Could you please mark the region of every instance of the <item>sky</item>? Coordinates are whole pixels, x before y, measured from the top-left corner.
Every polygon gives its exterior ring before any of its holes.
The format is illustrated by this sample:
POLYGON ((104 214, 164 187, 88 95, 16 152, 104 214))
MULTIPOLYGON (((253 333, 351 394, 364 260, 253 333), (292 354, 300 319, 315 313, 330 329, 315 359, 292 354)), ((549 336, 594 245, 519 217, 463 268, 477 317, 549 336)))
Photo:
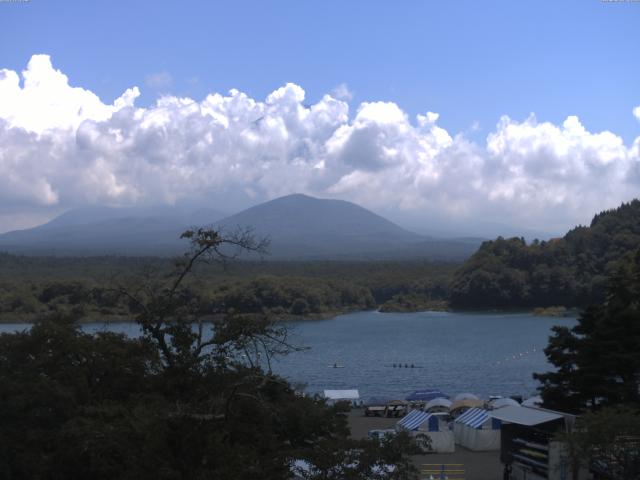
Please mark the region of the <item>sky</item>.
POLYGON ((194 203, 230 212, 293 192, 354 201, 420 233, 498 234, 504 230, 561 233, 576 224, 589 222, 594 213, 640 196, 640 1, 569 1, 313 1, 91 1, 0 1, 0 232, 37 225, 66 210, 87 205, 119 206, 194 203))

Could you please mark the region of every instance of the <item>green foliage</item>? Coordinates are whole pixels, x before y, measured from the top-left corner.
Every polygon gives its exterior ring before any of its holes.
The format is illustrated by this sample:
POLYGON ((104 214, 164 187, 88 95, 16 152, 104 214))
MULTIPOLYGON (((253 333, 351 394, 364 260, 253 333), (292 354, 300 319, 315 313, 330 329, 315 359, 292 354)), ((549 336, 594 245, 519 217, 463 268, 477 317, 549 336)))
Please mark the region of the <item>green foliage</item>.
POLYGON ((589 412, 578 418, 577 423, 571 432, 558 434, 558 440, 564 442, 565 448, 572 463, 572 471, 578 472, 580 468, 589 469, 599 474, 599 478, 622 479, 631 479, 640 478, 640 410, 636 407, 612 407, 603 409, 597 412, 589 412))
POLYGON ((635 256, 622 263, 616 273, 612 275, 606 301, 601 305, 589 307, 580 317, 576 326, 570 329, 566 327, 556 327, 545 352, 550 362, 557 367, 556 371, 534 375, 541 383, 541 393, 546 406, 563 410, 578 412, 603 406, 630 403, 640 404, 640 250, 635 256))
POLYGON ((589 227, 576 227, 561 238, 543 242, 535 241, 529 245, 521 238, 505 239, 501 237, 494 241, 483 243, 479 250, 457 271, 451 285, 450 297, 452 306, 466 308, 521 307, 584 306, 604 300, 606 280, 629 253, 634 251, 640 243, 640 200, 634 200, 615 209, 597 214, 589 227))
POLYGON ((253 313, 268 312, 300 316, 308 314, 318 314, 326 312, 339 312, 349 310, 358 310, 371 309, 375 307, 375 301, 368 289, 339 280, 298 277, 287 277, 263 276, 254 279, 238 281, 230 285, 226 284, 218 290, 213 292, 212 301, 217 304, 222 305, 228 311, 243 313, 253 313))
MULTIPOLYGON (((190 234, 193 249, 168 276, 144 276, 137 286, 114 288, 120 302, 126 300, 143 332, 141 339, 130 339, 114 333, 84 334, 70 318, 55 313, 22 333, 0 335, 0 474, 3 478, 64 479, 283 479, 291 477, 291 464, 302 459, 313 467, 307 478, 399 479, 415 478, 415 468, 410 464, 407 438, 398 437, 382 448, 377 442, 350 440, 343 404, 328 407, 323 400, 299 395, 285 380, 270 373, 270 359, 296 348, 287 343, 287 330, 266 314, 222 313, 214 325, 194 321, 202 311, 202 302, 187 279, 199 261, 221 257, 217 247, 227 244, 252 251, 259 247, 248 237, 226 237, 199 230, 190 234), (393 468, 380 470, 379 466, 389 464, 393 468)), ((49 286, 44 294, 48 302, 61 297, 89 303, 96 298, 77 285, 49 286)))
MULTIPOLYGON (((321 317, 350 311, 372 309, 386 303, 385 310, 405 310, 397 300, 409 296, 415 308, 430 308, 433 302, 445 302, 448 295, 448 284, 457 265, 422 262, 255 262, 237 261, 228 263, 223 267, 218 264, 198 264, 196 274, 185 280, 191 298, 200 302, 201 314, 206 316, 228 311, 258 314, 267 312, 280 318, 321 317)), ((140 270, 150 279, 170 278, 175 266, 167 259, 158 258, 104 257, 75 258, 71 257, 23 257, 0 254, 0 322, 27 322, 49 314, 74 314, 82 321, 127 320, 137 313, 136 306, 113 290, 114 283, 133 287, 140 270)))

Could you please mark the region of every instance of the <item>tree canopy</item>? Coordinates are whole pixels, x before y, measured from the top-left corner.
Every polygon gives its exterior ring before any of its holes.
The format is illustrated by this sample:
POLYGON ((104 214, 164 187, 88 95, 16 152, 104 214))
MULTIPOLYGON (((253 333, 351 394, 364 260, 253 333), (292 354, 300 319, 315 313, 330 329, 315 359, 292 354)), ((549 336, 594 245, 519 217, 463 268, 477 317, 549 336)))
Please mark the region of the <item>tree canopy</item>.
POLYGON ((256 479, 291 478, 293 461, 301 460, 314 467, 302 475, 310 479, 353 478, 414 479, 415 470, 407 454, 412 450, 407 436, 400 435, 381 445, 373 441, 350 440, 344 405, 327 406, 323 400, 297 393, 287 381, 271 373, 270 359, 296 348, 288 343, 287 332, 267 315, 225 313, 215 325, 196 322, 193 313, 204 307, 191 297, 185 281, 199 261, 219 259, 225 245, 254 250, 263 247, 250 237, 227 237, 203 230, 187 233, 192 249, 170 276, 144 279, 136 289, 115 286, 114 291, 136 305, 136 319, 144 333, 137 339, 109 332, 85 334, 70 317, 55 315, 38 323, 26 332, 0 335, 0 474, 3 478, 62 479, 256 479))
POLYGON ((455 273, 450 289, 451 303, 454 307, 492 308, 497 307, 545 307, 559 305, 570 307, 584 307, 604 300, 608 276, 614 273, 622 260, 640 245, 640 200, 634 200, 617 208, 596 214, 589 227, 580 226, 569 231, 564 237, 545 241, 537 241, 527 244, 523 238, 504 239, 500 237, 494 241, 484 242, 477 252, 455 273))
POLYGON ((640 251, 619 266, 611 278, 604 304, 591 306, 584 311, 573 328, 563 327, 554 327, 553 334, 545 351, 550 363, 557 367, 556 371, 534 375, 541 383, 541 393, 546 406, 576 412, 613 405, 632 403, 640 404, 640 251))

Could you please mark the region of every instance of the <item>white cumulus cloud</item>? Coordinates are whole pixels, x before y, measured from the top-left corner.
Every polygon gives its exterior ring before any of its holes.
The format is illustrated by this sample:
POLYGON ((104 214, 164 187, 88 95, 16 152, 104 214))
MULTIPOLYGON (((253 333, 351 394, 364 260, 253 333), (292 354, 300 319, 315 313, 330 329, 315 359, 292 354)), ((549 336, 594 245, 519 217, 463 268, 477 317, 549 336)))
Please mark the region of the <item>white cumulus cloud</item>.
POLYGON ((302 86, 287 83, 260 101, 234 89, 225 94, 212 93, 201 101, 168 95, 160 97, 154 105, 144 108, 134 105, 140 91, 134 86, 109 105, 88 89, 71 86, 67 77, 53 67, 48 55, 34 55, 21 75, 11 70, 0 70, 0 199, 7 208, 33 212, 34 208, 59 209, 88 204, 116 205, 170 203, 194 196, 224 211, 294 192, 352 200, 382 212, 402 211, 429 224, 430 218, 483 219, 530 226, 541 229, 561 229, 588 218, 592 213, 638 196, 640 189, 640 137, 629 147, 613 132, 589 132, 576 117, 570 116, 560 125, 537 121, 534 115, 520 122, 503 116, 484 144, 473 143, 462 134, 452 134, 438 125, 438 114, 428 111, 411 119, 396 103, 365 101, 350 112, 347 95, 337 91, 308 106, 302 86))

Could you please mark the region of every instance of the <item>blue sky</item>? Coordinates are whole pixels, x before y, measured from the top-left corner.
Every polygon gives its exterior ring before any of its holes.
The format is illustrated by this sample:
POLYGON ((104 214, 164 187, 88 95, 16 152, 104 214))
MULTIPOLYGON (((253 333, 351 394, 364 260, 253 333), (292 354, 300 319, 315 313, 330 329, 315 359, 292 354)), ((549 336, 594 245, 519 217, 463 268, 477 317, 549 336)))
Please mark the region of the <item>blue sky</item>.
POLYGON ((224 92, 234 87, 260 99, 287 81, 302 85, 312 101, 344 82, 354 94, 353 101, 392 100, 412 115, 428 110, 440 112, 440 125, 454 132, 467 130, 476 120, 484 130, 493 128, 503 113, 520 120, 534 111, 539 119, 558 123, 568 115, 578 115, 589 130, 614 129, 628 141, 636 137, 639 127, 629 110, 640 102, 640 4, 603 2, 596 0, 560 1, 333 1, 329 0, 169 2, 127 1, 32 1, 25 4, 0 4, 0 57, 3 67, 21 71, 33 53, 50 53, 55 63, 74 83, 90 89, 109 102, 133 84, 143 88, 143 103, 153 101, 158 91, 200 98, 211 91, 224 92), (156 89, 144 88, 147 76, 163 72, 169 74, 173 82, 156 89))
MULTIPOLYGON (((57 101, 75 105, 71 88, 60 90, 38 79, 39 93, 6 88, 5 103, 21 98, 0 112, 8 130, 0 140, 0 152, 17 152, 23 164, 0 165, 5 177, 39 190, 31 195, 14 186, 15 194, 1 193, 0 231, 28 225, 66 209, 88 204, 172 203, 182 198, 178 191, 193 190, 205 201, 226 199, 230 210, 294 191, 352 200, 412 225, 478 218, 559 231, 639 193, 640 157, 636 143, 640 135, 640 91, 640 2, 574 1, 257 1, 164 2, 132 1, 32 1, 0 4, 0 68, 21 74, 34 54, 46 54, 50 57, 32 77, 53 79, 55 69, 68 77, 68 84, 96 94, 107 107, 130 87, 139 86, 138 110, 128 121, 98 113, 56 124, 34 126, 46 114, 55 118, 57 101), (260 105, 245 104, 241 115, 228 109, 217 113, 232 123, 245 114, 247 123, 233 135, 202 124, 200 137, 214 148, 173 162, 143 148, 136 124, 143 115, 163 115, 184 139, 195 121, 176 106, 153 109, 157 98, 187 97, 202 103, 209 93, 225 93, 235 88, 260 105), (265 130, 257 133, 261 147, 253 151, 237 136, 265 114, 287 131, 265 130), (92 136, 92 148, 79 149, 61 127, 77 129, 85 119, 107 123, 92 136), (120 144, 105 153, 105 131, 117 130, 137 145, 125 151, 120 144), (295 109, 313 105, 331 112, 321 125, 295 109), (233 176, 233 196, 214 182, 200 182, 203 176, 229 175, 233 176), (95 185, 79 191, 86 178, 109 178, 109 187, 97 194, 95 185), (288 82, 305 91, 304 101, 295 88, 278 95, 277 106, 265 98, 288 82), (61 147, 66 163, 52 153, 34 155, 45 147, 44 137, 61 147), (143 184, 160 163, 171 178, 153 178, 153 185, 143 184), (14 144, 18 127, 40 135, 14 144), (232 152, 246 152, 240 159, 213 147, 233 144, 232 152), (416 115, 437 112, 422 128, 416 115), (529 208, 535 219, 524 221, 516 212, 529 208), (330 105, 322 100, 326 93, 345 103, 330 105), (608 185, 596 196, 594 178, 608 185), (193 173, 196 165, 203 168, 199 177, 193 173), (366 151, 371 161, 357 157, 366 151), (278 171, 272 180, 265 171, 278 171), (185 183, 170 183, 179 176, 185 183)), ((80 112, 89 112, 93 99, 77 99, 80 112)), ((188 144, 164 144, 164 151, 183 152, 188 144)))

